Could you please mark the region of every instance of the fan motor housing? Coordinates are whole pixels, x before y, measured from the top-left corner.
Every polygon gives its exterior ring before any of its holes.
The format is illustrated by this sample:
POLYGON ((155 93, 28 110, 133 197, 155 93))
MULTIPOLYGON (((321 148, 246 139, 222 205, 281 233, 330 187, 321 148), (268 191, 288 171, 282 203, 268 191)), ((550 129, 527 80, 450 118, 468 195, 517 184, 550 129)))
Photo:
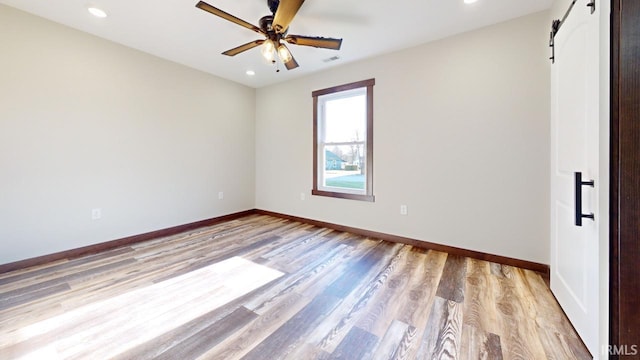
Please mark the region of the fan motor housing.
POLYGON ((268 15, 263 17, 259 20, 259 25, 262 30, 267 33, 273 32, 274 30, 272 26, 273 20, 274 17, 272 15, 268 15))
POLYGON ((277 33, 273 27, 273 22, 274 16, 269 15, 262 17, 259 21, 259 25, 261 29, 266 33, 267 37, 272 40, 277 41, 288 33, 288 29, 282 33, 277 33))

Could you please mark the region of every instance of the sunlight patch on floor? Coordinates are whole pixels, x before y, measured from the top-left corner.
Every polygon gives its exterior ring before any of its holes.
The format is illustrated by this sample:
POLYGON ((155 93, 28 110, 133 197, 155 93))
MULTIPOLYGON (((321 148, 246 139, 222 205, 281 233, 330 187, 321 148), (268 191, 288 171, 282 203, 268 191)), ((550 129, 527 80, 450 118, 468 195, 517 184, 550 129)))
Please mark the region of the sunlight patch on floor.
POLYGON ((239 257, 234 257, 215 264, 145 287, 68 311, 58 316, 27 326, 12 334, 1 334, 10 338, 12 343, 22 342, 27 347, 32 340, 32 351, 21 359, 40 359, 45 354, 48 359, 76 357, 107 358, 112 357, 144 343, 211 311, 275 279, 282 277, 283 273, 239 257))

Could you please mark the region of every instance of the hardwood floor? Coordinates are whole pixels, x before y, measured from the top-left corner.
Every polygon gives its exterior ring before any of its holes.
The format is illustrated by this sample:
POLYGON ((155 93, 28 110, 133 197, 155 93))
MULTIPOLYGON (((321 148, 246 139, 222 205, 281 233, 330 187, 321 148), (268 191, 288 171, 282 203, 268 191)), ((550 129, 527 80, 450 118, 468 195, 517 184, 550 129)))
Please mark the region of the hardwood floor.
POLYGON ((410 359, 591 359, 539 274, 535 272, 354 235, 264 215, 254 215, 170 237, 158 239, 81 258, 0 274, 0 359, 105 359, 410 359))

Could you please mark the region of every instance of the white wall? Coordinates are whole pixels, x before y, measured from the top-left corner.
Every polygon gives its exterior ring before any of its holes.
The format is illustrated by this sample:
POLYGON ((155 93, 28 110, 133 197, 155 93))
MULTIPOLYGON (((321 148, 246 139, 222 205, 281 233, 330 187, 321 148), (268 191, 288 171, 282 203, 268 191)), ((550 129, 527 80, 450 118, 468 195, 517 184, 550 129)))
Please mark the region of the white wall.
POLYGON ((255 154, 254 146, 255 90, 136 51, 4 6, 0 6, 0 264, 119 238, 253 208, 254 204, 255 154), (102 208, 102 220, 91 221, 91 208, 102 208), (225 191, 225 200, 217 200, 218 191, 225 191))
POLYGON ((259 89, 256 102, 256 208, 273 211, 542 263, 549 263, 549 111, 548 12, 543 12, 388 55, 346 65, 298 80, 259 89), (374 203, 310 196, 312 181, 312 91, 368 78, 375 78, 374 97, 374 203), (408 204, 409 216, 401 216, 398 211, 401 204, 408 204), (300 200, 300 193, 306 193, 306 200, 300 200))
POLYGON ((549 13, 536 14, 392 54, 350 64, 300 79, 256 91, 53 23, 0 5, 0 145, 0 264, 249 209, 254 207, 548 264, 549 70, 547 46, 549 13), (312 163, 312 90, 375 77, 375 101, 374 204, 310 196, 312 163), (91 208, 102 208, 103 219, 91 221, 91 208), (400 216, 399 205, 408 204, 409 216, 400 216), (225 200, 217 200, 217 191, 225 191, 225 200))

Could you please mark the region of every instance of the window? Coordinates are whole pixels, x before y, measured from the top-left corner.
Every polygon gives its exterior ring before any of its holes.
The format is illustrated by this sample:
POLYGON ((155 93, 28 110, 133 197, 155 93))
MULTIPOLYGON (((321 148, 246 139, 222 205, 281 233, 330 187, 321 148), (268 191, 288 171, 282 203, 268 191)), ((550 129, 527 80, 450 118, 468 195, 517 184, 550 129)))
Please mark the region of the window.
POLYGON ((375 80, 371 79, 312 92, 314 108, 314 170, 312 195, 317 195, 373 202, 373 88, 375 80))

